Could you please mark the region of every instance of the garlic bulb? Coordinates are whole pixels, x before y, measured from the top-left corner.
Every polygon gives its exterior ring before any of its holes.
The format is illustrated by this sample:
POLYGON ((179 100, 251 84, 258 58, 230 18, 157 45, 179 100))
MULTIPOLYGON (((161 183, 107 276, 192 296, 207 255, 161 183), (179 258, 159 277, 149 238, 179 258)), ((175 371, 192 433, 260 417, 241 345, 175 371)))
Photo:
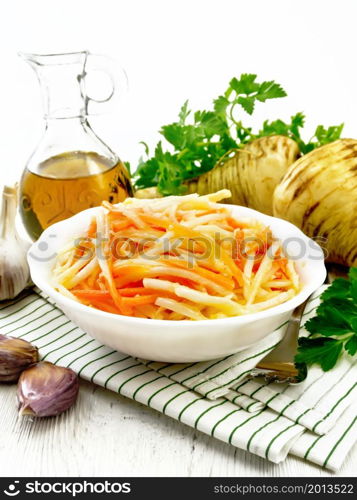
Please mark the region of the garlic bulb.
POLYGON ((23 339, 10 337, 0 334, 0 382, 13 382, 17 381, 22 371, 40 360, 37 348, 23 339))
POLYGON ((71 407, 77 399, 79 388, 79 380, 77 374, 71 369, 55 365, 49 362, 40 362, 24 370, 20 376, 18 384, 17 397, 19 405, 19 414, 40 417, 59 415, 71 407))
POLYGON ((17 187, 4 186, 2 200, 2 208, 0 218, 0 300, 11 299, 15 297, 27 286, 30 276, 29 268, 27 263, 26 254, 28 247, 25 242, 20 239, 15 228, 15 220, 17 204, 17 187))

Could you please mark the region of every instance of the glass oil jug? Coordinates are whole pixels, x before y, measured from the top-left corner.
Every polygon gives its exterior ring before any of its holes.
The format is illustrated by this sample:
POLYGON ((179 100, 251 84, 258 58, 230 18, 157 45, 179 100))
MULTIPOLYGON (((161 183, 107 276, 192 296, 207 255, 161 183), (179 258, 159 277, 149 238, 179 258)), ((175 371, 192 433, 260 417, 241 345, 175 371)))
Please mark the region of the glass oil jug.
POLYGON ((75 53, 50 55, 20 54, 23 59, 29 63, 36 72, 41 88, 44 109, 45 129, 44 135, 27 164, 20 183, 20 213, 25 227, 29 235, 33 240, 37 239, 43 230, 54 223, 69 217, 87 208, 100 205, 103 199, 115 204, 132 195, 129 173, 118 157, 93 131, 88 122, 89 107, 101 105, 109 100, 114 92, 114 80, 106 58, 84 51, 75 53), (89 97, 86 90, 86 77, 89 73, 88 68, 107 73, 111 83, 111 93, 106 99, 96 100, 89 97))

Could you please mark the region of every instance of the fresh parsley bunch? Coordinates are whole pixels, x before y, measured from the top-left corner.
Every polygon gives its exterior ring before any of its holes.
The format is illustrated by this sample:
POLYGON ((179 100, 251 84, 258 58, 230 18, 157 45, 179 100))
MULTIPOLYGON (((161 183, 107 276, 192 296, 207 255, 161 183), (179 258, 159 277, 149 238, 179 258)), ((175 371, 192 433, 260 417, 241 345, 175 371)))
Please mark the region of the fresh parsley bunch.
POLYGON ((162 141, 158 143, 151 157, 148 146, 143 142, 147 159, 141 158, 133 177, 136 189, 157 186, 162 195, 181 194, 185 192, 184 182, 210 170, 223 159, 229 157, 229 153, 242 147, 246 143, 258 138, 278 134, 288 136, 297 142, 302 153, 304 154, 319 146, 338 139, 342 133, 343 124, 326 128, 319 124, 314 135, 306 144, 301 137, 301 131, 305 118, 302 112, 292 116, 289 124, 281 120, 265 121, 258 132, 254 133, 251 127, 245 127, 242 121, 237 119, 237 109, 243 110, 252 116, 256 103, 271 99, 285 97, 287 92, 277 83, 273 81, 256 82, 257 74, 242 74, 239 79, 233 78, 224 94, 213 100, 213 109, 193 112, 188 109, 188 100, 181 108, 177 122, 162 126, 160 132, 169 147, 164 147, 162 141))
POLYGON ((299 339, 299 345, 298 352, 295 358, 297 364, 304 363, 308 365, 316 363, 320 365, 325 372, 334 367, 342 353, 345 352, 352 356, 356 355, 357 349, 357 268, 351 268, 349 272, 349 279, 339 278, 334 281, 325 291, 321 296, 321 303, 317 309, 316 316, 306 322, 305 327, 311 334, 307 337, 299 339))

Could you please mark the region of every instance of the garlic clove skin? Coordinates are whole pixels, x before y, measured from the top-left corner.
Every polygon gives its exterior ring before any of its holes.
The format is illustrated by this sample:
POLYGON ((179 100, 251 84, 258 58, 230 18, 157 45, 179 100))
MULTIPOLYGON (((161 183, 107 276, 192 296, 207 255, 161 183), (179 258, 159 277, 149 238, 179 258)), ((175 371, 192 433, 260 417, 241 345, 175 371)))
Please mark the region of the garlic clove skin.
POLYGON ((0 301, 14 298, 30 283, 30 272, 26 256, 29 244, 19 238, 15 226, 15 221, 17 205, 17 186, 11 187, 5 185, 2 196, 2 208, 0 218, 0 301))
POLYGON ((79 389, 79 380, 77 375, 73 370, 63 367, 57 366, 48 362, 40 362, 22 372, 18 384, 17 395, 19 406, 19 414, 40 417, 56 416, 62 413, 71 407, 76 401, 79 389))
POLYGON ((16 382, 18 379, 22 371, 31 365, 38 362, 39 356, 37 348, 25 340, 11 337, 0 334, 0 382, 16 382))
POLYGON ((25 253, 21 245, 12 241, 2 242, 0 240, 0 276, 1 280, 0 285, 0 301, 14 298, 21 293, 28 284, 30 280, 30 275, 25 253))

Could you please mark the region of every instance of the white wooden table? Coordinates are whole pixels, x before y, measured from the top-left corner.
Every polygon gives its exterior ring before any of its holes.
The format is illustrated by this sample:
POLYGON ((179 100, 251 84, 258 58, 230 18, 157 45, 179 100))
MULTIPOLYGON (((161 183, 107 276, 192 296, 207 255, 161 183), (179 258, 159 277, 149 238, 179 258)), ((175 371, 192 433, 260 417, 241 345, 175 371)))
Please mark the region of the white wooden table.
MULTIPOLYGON (((17 417, 15 398, 15 386, 0 385, 0 476, 6 476, 186 476, 328 476, 333 474, 295 458, 288 458, 283 464, 275 465, 260 458, 211 438, 149 408, 91 384, 82 381, 79 399, 75 407, 65 414, 56 418, 32 420, 22 420, 17 417)), ((347 458, 343 468, 338 475, 345 476, 356 476, 357 446, 347 458)))

